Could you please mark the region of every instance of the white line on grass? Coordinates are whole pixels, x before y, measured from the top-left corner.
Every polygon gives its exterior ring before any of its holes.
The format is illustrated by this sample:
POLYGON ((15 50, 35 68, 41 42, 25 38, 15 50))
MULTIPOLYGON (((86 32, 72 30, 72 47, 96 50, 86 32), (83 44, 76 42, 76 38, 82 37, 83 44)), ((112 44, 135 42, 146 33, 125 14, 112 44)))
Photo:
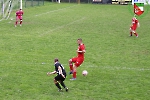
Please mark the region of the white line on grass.
POLYGON ((60 29, 73 24, 77 22, 81 21, 85 19, 85 17, 81 18, 78 20, 73 21, 67 24, 65 24, 61 26, 59 26, 51 30, 47 31, 42 34, 39 35, 42 36, 43 36, 48 34, 52 32, 60 29))
POLYGON ((59 11, 63 10, 77 6, 78 5, 75 5, 71 6, 59 9, 50 11, 48 12, 43 13, 35 15, 36 16, 44 15, 50 13, 59 11))

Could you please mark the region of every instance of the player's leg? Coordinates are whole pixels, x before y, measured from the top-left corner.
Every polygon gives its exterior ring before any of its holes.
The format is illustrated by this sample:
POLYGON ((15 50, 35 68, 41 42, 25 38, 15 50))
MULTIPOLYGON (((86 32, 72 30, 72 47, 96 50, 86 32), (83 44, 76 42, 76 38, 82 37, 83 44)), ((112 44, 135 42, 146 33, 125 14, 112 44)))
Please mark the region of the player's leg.
POLYGON ((66 92, 68 92, 68 89, 65 84, 64 81, 59 81, 61 85, 65 88, 66 92))
MULTIPOLYGON (((66 86, 63 81, 65 80, 65 78, 61 76, 61 80, 60 78, 59 82, 65 89, 66 87, 66 86)), ((66 75, 65 76, 66 78, 66 75)))
POLYGON ((135 30, 136 30, 136 28, 135 26, 132 30, 132 34, 133 32, 135 36, 138 37, 138 35, 135 30))
POLYGON ((22 26, 22 19, 20 19, 20 26, 22 26))
POLYGON ((76 79, 76 75, 77 73, 76 68, 77 70, 76 62, 73 66, 73 79, 76 79))
POLYGON ((20 26, 22 26, 22 16, 20 16, 20 26))
POLYGON ((77 59, 76 57, 69 60, 70 73, 71 75, 73 72, 73 63, 75 63, 77 59))
POLYGON ((77 67, 78 67, 82 64, 83 60, 84 59, 79 59, 79 57, 73 66, 73 78, 70 80, 76 80, 77 71, 77 67))
MULTIPOLYGON (((68 89, 65 84, 64 82, 65 78, 64 79, 63 76, 59 82, 65 89, 67 93, 68 89)), ((65 76, 66 78, 66 75, 65 76)))
POLYGON ((58 81, 60 80, 60 76, 58 74, 54 79, 54 83, 58 89, 58 91, 62 91, 62 89, 59 84, 58 81))
POLYGON ((60 84, 65 88, 66 88, 66 86, 63 81, 59 81, 60 84))
POLYGON ((138 36, 138 35, 135 31, 134 33, 137 38, 138 36))
POLYGON ((132 36, 132 29, 130 27, 130 35, 128 36, 132 36))
POLYGON ((73 64, 72 59, 69 59, 69 64, 70 70, 70 74, 72 74, 73 70, 73 64))

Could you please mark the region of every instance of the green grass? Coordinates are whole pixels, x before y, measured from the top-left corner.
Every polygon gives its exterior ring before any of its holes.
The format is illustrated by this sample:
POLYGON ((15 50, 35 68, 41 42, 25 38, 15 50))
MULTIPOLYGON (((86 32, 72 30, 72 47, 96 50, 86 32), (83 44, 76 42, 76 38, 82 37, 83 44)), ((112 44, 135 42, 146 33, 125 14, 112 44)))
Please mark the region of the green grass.
MULTIPOLYGON (((150 45, 149 41, 150 37, 150 29, 149 27, 150 21, 149 17, 150 13, 139 19, 141 27, 137 29, 140 38, 133 37, 129 37, 129 26, 131 22, 132 15, 129 10, 129 6, 113 5, 80 4, 71 4, 63 3, 59 4, 51 3, 45 3, 45 6, 33 7, 24 9, 23 26, 14 27, 15 20, 4 20, 0 22, 1 31, 0 34, 0 96, 1 100, 149 100, 150 90, 150 67, 149 69, 150 61, 150 45), (69 72, 68 60, 72 57, 76 56, 77 43, 76 42, 77 38, 82 38, 84 43, 86 46, 85 62, 77 70, 77 81, 70 81, 71 76, 68 75, 65 83, 69 89, 68 93, 65 92, 59 93, 53 82, 53 78, 55 75, 48 77, 46 73, 54 70, 53 61, 57 56, 66 69, 67 73, 69 72), (83 70, 87 70, 89 74, 85 78, 81 74, 83 70)), ((12 12, 11 18, 16 18, 12 12)))

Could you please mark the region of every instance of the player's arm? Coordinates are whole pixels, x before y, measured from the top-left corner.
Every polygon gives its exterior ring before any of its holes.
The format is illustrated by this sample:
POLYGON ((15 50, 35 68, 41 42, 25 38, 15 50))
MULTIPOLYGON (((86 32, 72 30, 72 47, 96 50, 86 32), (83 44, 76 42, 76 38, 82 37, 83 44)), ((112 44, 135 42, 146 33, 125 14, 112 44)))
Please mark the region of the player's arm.
POLYGON ((83 50, 81 51, 77 50, 77 52, 81 53, 85 53, 87 51, 83 50))
POLYGON ((47 72, 47 75, 56 74, 56 71, 52 71, 54 72, 47 72))
POLYGON ((80 53, 85 53, 86 52, 85 49, 84 44, 82 47, 81 45, 81 50, 78 49, 77 52, 80 53))
POLYGON ((61 67, 60 66, 58 67, 59 75, 62 75, 63 79, 64 78, 66 77, 63 75, 61 67))

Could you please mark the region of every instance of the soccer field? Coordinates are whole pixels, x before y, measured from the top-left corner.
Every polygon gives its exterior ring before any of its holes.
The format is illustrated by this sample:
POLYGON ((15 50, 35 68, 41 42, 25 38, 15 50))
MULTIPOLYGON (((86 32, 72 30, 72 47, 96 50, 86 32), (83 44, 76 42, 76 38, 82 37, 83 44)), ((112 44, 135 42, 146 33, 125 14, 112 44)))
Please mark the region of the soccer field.
MULTIPOLYGON (((129 29, 133 15, 130 10, 132 7, 128 5, 109 5, 89 4, 59 3, 61 4, 53 3, 45 3, 44 6, 33 7, 24 9, 23 23, 22 27, 18 26, 14 28, 15 18, 15 12, 13 12, 10 17, 14 20, 4 20, 0 21, 0 96, 1 100, 149 100, 150 94, 150 27, 149 29, 150 21, 150 12, 147 11, 147 13, 141 17, 137 17, 141 26, 136 30, 140 37, 136 38, 135 36, 129 37, 129 29), (65 83, 69 89, 69 92, 58 92, 56 87, 53 81, 54 75, 47 77, 46 72, 54 70, 54 58, 58 58, 65 68, 68 74, 69 70, 68 60, 76 55, 77 44, 76 40, 81 37, 86 47, 85 60, 83 64, 77 70, 77 80, 73 81, 70 81, 71 75, 67 76, 65 83), (82 74, 83 69, 88 71, 88 75, 84 77, 82 74)), ((150 6, 146 6, 147 9, 150 6)))

